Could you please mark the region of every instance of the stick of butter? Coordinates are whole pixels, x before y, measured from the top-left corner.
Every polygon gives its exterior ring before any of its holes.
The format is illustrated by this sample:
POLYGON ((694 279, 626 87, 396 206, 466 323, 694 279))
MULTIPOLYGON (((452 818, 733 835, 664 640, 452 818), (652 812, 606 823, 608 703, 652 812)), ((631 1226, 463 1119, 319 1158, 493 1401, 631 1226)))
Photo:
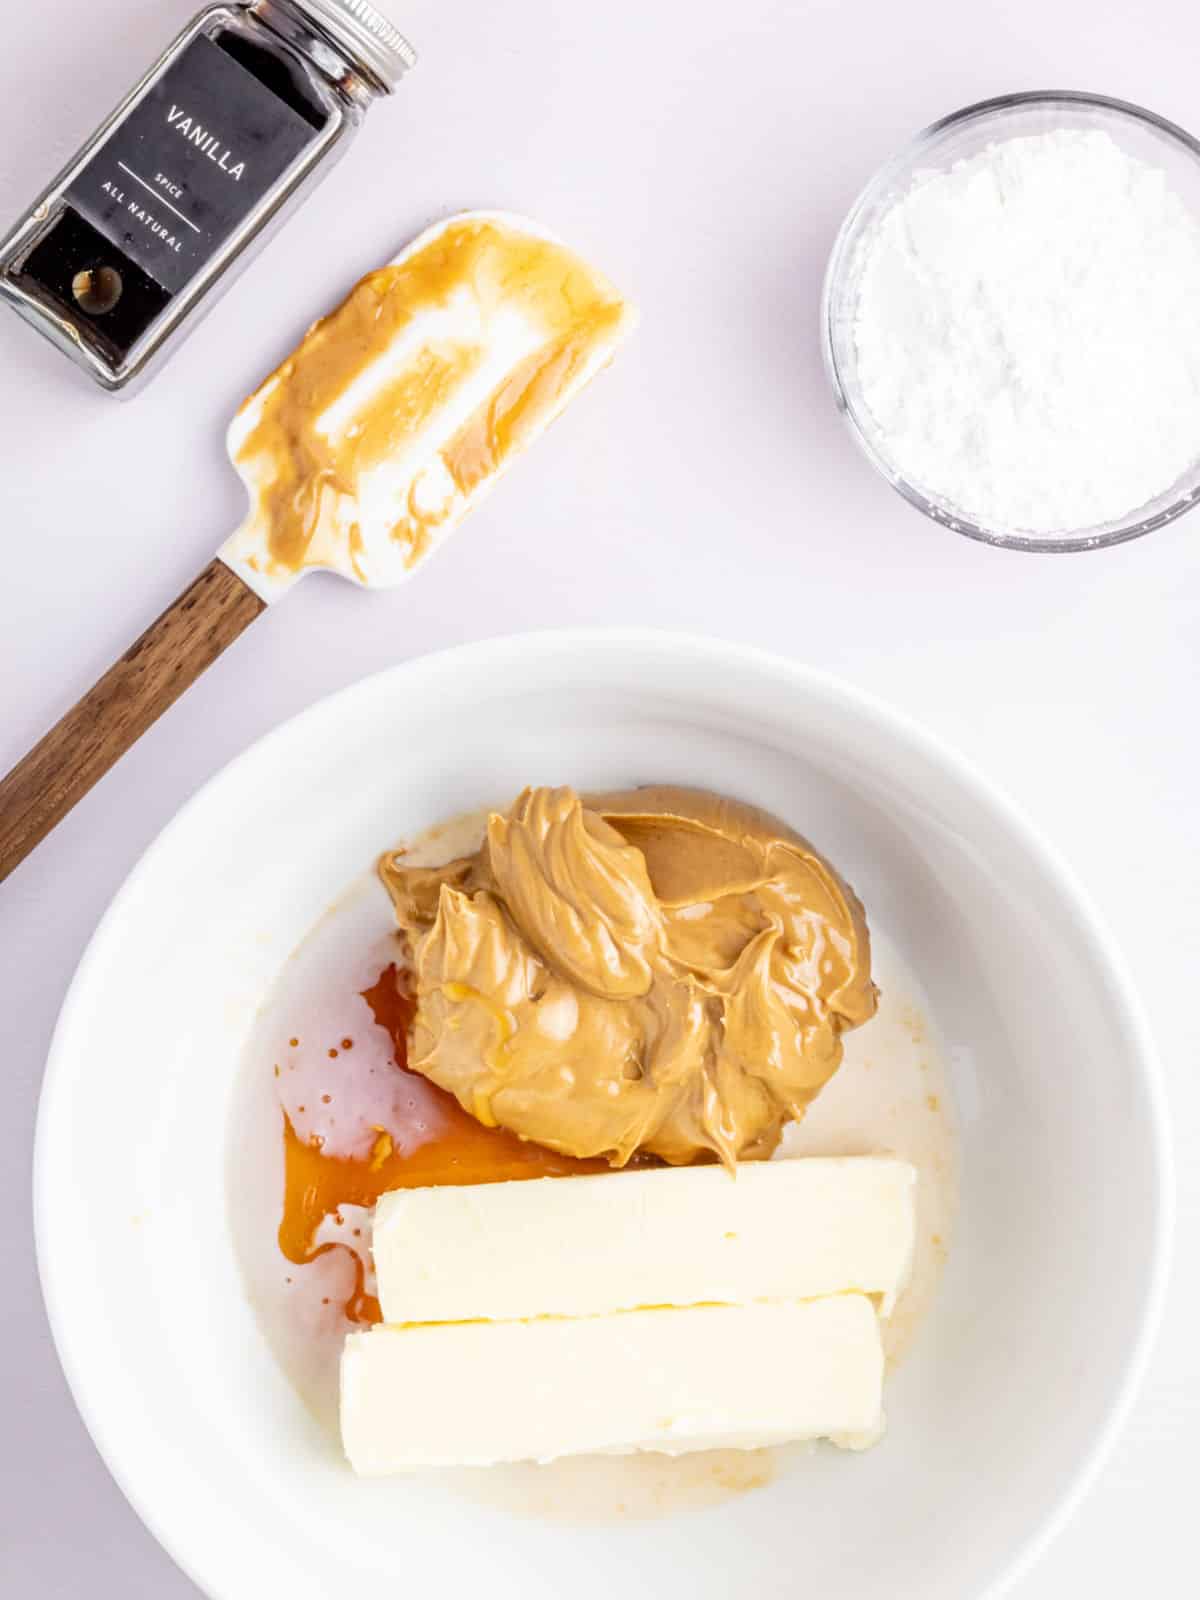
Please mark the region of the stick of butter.
POLYGON ((733 1178, 719 1165, 395 1191, 383 1196, 376 1208, 373 1247, 381 1310, 386 1323, 518 1320, 538 1316, 592 1316, 641 1307, 806 1299, 853 1290, 879 1296, 884 1316, 908 1278, 913 1253, 915 1170, 908 1162, 880 1157, 794 1159, 742 1164, 733 1178))
POLYGON ((875 1305, 863 1295, 844 1294, 803 1302, 645 1310, 588 1318, 376 1328, 347 1336, 341 1367, 341 1428, 346 1457, 359 1475, 376 1476, 422 1468, 552 1460, 567 1455, 653 1451, 674 1455, 711 1448, 751 1448, 789 1440, 830 1438, 849 1447, 869 1446, 881 1434, 883 1357, 875 1305))

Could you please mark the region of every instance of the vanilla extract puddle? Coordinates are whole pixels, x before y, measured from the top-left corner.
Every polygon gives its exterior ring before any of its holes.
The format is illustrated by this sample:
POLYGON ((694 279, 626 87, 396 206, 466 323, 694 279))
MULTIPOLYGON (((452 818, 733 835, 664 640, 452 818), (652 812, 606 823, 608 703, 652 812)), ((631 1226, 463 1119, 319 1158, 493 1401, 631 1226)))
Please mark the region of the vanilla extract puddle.
MULTIPOLYGON (((608 1170, 604 1161, 575 1161, 476 1123, 445 1093, 402 1065, 412 1006, 405 993, 399 943, 388 896, 372 870, 350 888, 294 951, 267 998, 246 1049, 230 1155, 230 1221, 249 1299, 279 1365, 326 1432, 332 1454, 342 1455, 338 1430, 338 1363, 346 1331, 379 1319, 369 1248, 372 1204, 390 1188, 438 1183, 470 1183, 608 1170)), ((918 983, 884 932, 872 927, 873 965, 882 996, 876 1019, 845 1036, 845 1061, 799 1124, 787 1129, 781 1155, 896 1154, 918 1168, 918 1234, 913 1278, 884 1331, 889 1363, 899 1360, 933 1299, 951 1237, 958 1185, 957 1139, 942 1051, 918 983)), ((583 1521, 652 1517, 718 1503, 803 1468, 814 1447, 800 1445, 752 1451, 723 1450, 673 1458, 654 1454, 446 1471, 427 1475, 456 1495, 519 1515, 583 1521)), ((433 829, 408 845, 410 862, 436 864, 476 848, 484 819, 479 813, 433 829)))

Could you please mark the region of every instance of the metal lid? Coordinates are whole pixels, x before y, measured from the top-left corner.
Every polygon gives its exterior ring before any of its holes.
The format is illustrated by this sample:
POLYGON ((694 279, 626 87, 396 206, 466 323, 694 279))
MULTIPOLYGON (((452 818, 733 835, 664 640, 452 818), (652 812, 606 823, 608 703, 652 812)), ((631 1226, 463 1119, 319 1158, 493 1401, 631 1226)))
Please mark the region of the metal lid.
POLYGON ((386 90, 391 91, 416 60, 416 52, 395 26, 366 0, 292 0, 296 5, 310 16, 334 42, 343 48, 372 73, 386 90))

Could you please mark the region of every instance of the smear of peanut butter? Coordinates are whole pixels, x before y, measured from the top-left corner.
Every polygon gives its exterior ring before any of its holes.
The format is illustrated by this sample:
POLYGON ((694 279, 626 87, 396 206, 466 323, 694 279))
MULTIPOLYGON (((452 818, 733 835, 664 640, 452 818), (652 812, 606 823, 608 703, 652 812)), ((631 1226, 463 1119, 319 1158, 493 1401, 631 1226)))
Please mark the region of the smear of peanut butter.
POLYGON ((606 280, 566 247, 513 220, 468 213, 428 233, 394 263, 366 276, 335 311, 314 326, 294 353, 247 401, 231 429, 230 450, 254 500, 251 517, 229 544, 228 555, 254 572, 285 579, 311 567, 334 568, 365 583, 395 582, 466 511, 473 497, 546 425, 585 378, 610 355, 633 318, 629 307, 606 280))
POLYGON ((841 1032, 871 1018, 876 1007, 865 913, 851 889, 806 840, 763 812, 701 791, 662 787, 591 797, 585 802, 570 788, 525 790, 507 814, 492 814, 480 852, 435 869, 406 867, 402 855, 384 856, 380 868, 413 959, 418 1001, 409 1065, 452 1093, 477 1119, 571 1156, 604 1156, 619 1167, 641 1150, 677 1165, 711 1152, 727 1163, 771 1154, 787 1121, 797 1119, 842 1061, 841 1032))

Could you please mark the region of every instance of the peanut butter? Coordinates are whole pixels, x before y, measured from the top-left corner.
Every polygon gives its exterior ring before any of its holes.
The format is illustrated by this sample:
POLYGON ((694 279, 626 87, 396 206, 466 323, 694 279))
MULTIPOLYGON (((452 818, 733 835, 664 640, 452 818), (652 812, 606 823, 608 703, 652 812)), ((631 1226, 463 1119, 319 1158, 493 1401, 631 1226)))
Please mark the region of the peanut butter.
POLYGON ((369 586, 397 583, 462 516, 475 498, 548 423, 589 376, 609 359, 632 321, 631 309, 606 280, 566 247, 520 219, 470 212, 431 229, 391 264, 366 276, 335 311, 314 325, 294 352, 245 403, 230 429, 229 453, 251 492, 252 513, 220 553, 257 588, 284 585, 308 568, 330 568, 369 586))
POLYGON ((581 798, 571 788, 527 788, 507 813, 491 815, 480 851, 439 868, 406 868, 402 854, 385 856, 379 867, 412 958, 417 1001, 410 1066, 450 1092, 478 1120, 570 1156, 606 1158, 617 1167, 641 1151, 678 1165, 712 1154, 727 1164, 771 1154, 787 1121, 798 1118, 841 1062, 841 1032, 871 1018, 876 1005, 865 916, 852 890, 804 838, 756 808, 699 791, 660 787, 581 798))

